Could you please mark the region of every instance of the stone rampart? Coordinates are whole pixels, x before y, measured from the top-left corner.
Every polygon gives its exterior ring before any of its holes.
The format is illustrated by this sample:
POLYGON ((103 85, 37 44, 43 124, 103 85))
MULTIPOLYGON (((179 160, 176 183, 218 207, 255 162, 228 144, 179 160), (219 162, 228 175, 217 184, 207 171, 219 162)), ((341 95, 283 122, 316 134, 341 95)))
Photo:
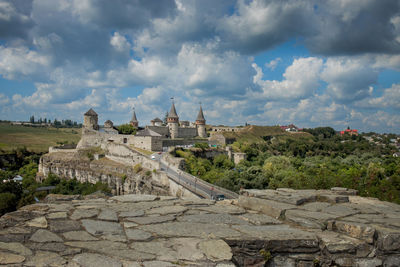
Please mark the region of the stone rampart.
POLYGON ((104 146, 106 153, 106 157, 117 162, 128 165, 133 166, 140 163, 143 167, 151 170, 156 169, 160 169, 159 162, 152 160, 146 156, 132 149, 127 146, 120 144, 112 143, 108 143, 104 146))
POLYGON ((192 139, 163 139, 162 142, 162 146, 165 147, 184 146, 194 145, 196 143, 208 143, 208 140, 206 139, 194 138, 192 139))
POLYGON ((25 266, 205 266, 213 267, 256 266, 326 266, 392 266, 400 266, 400 205, 355 196, 352 190, 336 189, 323 191, 307 190, 297 191, 285 189, 273 190, 246 190, 238 201, 222 201, 218 202, 201 199, 182 200, 177 198, 148 195, 126 195, 107 198, 92 196, 82 199, 77 196, 48 195, 45 202, 23 207, 0 218, 0 265, 25 266), (253 209, 250 199, 258 201, 262 208, 253 209))
POLYGON ((132 165, 121 164, 117 162, 104 158, 97 160, 91 160, 83 156, 76 152, 72 153, 64 152, 57 152, 48 154, 42 156, 39 163, 38 181, 44 179, 48 174, 53 173, 63 178, 70 179, 76 179, 81 182, 87 182, 95 184, 97 182, 105 183, 109 186, 113 193, 117 195, 131 193, 148 193, 160 195, 169 195, 169 190, 168 186, 153 180, 150 175, 146 175, 144 170, 139 173, 134 172, 132 165))

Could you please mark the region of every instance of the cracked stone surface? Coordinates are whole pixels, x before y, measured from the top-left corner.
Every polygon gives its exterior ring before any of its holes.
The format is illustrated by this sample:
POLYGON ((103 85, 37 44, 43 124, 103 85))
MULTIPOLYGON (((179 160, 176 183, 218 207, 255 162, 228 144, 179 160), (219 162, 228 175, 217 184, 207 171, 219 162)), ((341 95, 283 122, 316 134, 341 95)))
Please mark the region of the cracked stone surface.
POLYGON ((0 265, 19 266, 135 266, 139 267, 190 266, 228 267, 239 266, 313 266, 317 262, 322 266, 400 266, 400 205, 357 196, 354 191, 341 188, 330 190, 295 190, 283 188, 276 190, 244 190, 237 201, 190 200, 146 195, 127 195, 111 197, 93 196, 87 199, 80 199, 76 196, 50 196, 47 202, 26 206, 17 211, 6 214, 0 218, 0 265))

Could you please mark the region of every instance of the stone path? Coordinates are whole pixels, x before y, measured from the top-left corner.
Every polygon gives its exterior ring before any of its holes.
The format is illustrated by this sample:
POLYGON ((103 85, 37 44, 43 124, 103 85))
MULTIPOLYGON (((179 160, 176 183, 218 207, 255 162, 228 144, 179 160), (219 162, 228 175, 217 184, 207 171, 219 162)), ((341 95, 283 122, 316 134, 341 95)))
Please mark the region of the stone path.
POLYGON ((238 200, 216 202, 209 200, 190 200, 144 195, 129 195, 106 198, 91 198, 80 200, 75 197, 49 196, 48 202, 26 206, 15 212, 9 213, 0 218, 0 265, 15 266, 131 266, 139 267, 188 266, 232 267, 241 266, 400 266, 400 206, 394 204, 356 196, 354 191, 337 188, 327 191, 306 190, 296 191, 288 189, 270 190, 244 190, 238 200))

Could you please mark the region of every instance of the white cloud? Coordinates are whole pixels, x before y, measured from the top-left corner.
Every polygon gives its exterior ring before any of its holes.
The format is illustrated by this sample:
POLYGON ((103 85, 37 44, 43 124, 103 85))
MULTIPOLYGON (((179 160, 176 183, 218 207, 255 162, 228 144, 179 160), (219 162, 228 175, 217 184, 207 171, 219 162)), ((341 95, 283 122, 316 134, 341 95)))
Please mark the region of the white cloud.
POLYGON ((276 70, 275 69, 279 63, 280 62, 283 60, 279 57, 275 59, 270 61, 270 62, 265 63, 265 67, 266 67, 272 70, 276 70))
POLYGON ((26 47, 18 47, 12 48, 8 47, 0 46, 0 74, 4 77, 8 79, 17 79, 23 77, 44 76, 43 72, 48 69, 51 63, 51 57, 47 55, 43 55, 26 47))
POLYGON ((117 32, 115 32, 111 38, 110 40, 110 44, 119 52, 129 52, 130 48, 130 45, 126 38, 124 36, 117 32))
MULTIPOLYGON (((320 70, 323 64, 322 59, 311 57, 303 58, 295 59, 292 64, 285 71, 282 81, 272 80, 262 80, 263 74, 261 68, 254 63, 253 66, 256 70, 257 74, 254 78, 254 83, 258 84, 262 88, 262 92, 261 96, 266 99, 299 99, 311 96, 317 89, 319 85, 319 78, 320 70)), ((260 97, 259 92, 254 95, 260 97)))
POLYGON ((378 71, 369 66, 368 62, 359 58, 328 58, 321 74, 321 78, 328 83, 327 90, 336 100, 343 102, 349 102, 362 99, 368 96, 372 93, 372 85, 377 82, 378 75, 378 71))
POLYGON ((355 103, 355 105, 359 107, 378 108, 393 108, 400 109, 400 84, 393 84, 391 88, 384 89, 383 91, 383 95, 379 97, 371 97, 355 103))
POLYGON ((0 105, 4 106, 8 104, 10 101, 9 97, 1 93, 0 94, 0 105))

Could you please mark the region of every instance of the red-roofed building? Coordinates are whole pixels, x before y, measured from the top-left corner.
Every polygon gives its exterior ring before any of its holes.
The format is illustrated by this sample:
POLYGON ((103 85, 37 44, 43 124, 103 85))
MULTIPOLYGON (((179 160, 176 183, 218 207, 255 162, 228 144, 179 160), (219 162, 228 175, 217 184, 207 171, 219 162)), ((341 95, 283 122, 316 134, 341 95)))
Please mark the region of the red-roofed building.
POLYGON ((358 136, 358 130, 356 129, 347 129, 345 130, 340 132, 341 137, 342 136, 345 135, 345 134, 358 136))

